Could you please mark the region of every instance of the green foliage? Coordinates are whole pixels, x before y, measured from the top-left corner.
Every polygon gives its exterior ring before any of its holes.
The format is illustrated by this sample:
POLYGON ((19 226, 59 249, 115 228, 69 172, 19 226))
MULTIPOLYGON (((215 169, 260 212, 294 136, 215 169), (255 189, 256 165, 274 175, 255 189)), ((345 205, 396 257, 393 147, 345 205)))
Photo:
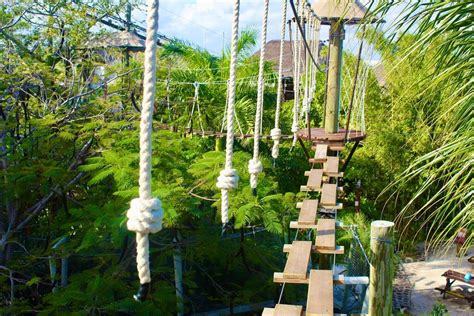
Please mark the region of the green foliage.
MULTIPOLYGON (((408 139, 407 145, 415 150, 416 155, 409 161, 409 167, 404 170, 389 187, 390 191, 402 192, 411 187, 412 194, 403 202, 398 220, 406 227, 416 224, 419 233, 422 227, 432 246, 449 245, 460 228, 472 227, 474 223, 472 192, 472 157, 474 138, 472 108, 474 97, 472 86, 473 69, 472 42, 467 39, 472 38, 473 32, 471 27, 473 8, 462 3, 454 1, 416 1, 406 4, 405 9, 395 24, 395 29, 399 31, 399 35, 389 46, 397 46, 397 53, 393 54, 393 49, 385 51, 389 71, 394 73, 391 87, 403 82, 403 87, 394 103, 411 107, 412 118, 418 128, 408 139), (404 82, 398 79, 406 73, 413 75, 411 82, 404 82), (409 28, 415 24, 414 30, 409 28), (412 31, 413 35, 407 33, 412 31)), ((381 1, 376 12, 383 12, 398 3, 381 1)), ((469 233, 464 246, 468 249, 474 241, 474 235, 469 233)))
MULTIPOLYGON (((303 149, 283 143, 277 162, 270 157, 271 142, 261 141, 261 157, 264 167, 256 196, 251 192, 247 167, 252 151, 253 139, 235 139, 233 163, 240 177, 239 187, 230 194, 230 211, 234 229, 221 236, 220 211, 220 191, 214 184, 224 164, 224 152, 213 151, 216 137, 196 137, 187 133, 190 121, 194 129, 221 131, 226 100, 226 84, 229 74, 230 54, 227 48, 220 57, 180 41, 173 41, 160 49, 153 139, 152 172, 153 194, 163 201, 165 212, 163 232, 150 237, 152 270, 152 295, 146 303, 138 304, 130 298, 137 286, 133 234, 126 231, 125 216, 129 201, 138 195, 139 142, 138 137, 143 53, 131 53, 128 67, 122 62, 123 50, 110 49, 104 54, 88 47, 93 33, 108 34, 90 14, 119 13, 126 1, 60 1, 42 0, 0 5, 0 195, 0 293, 2 314, 38 313, 43 314, 172 314, 177 312, 174 265, 178 258, 183 261, 185 314, 273 299, 272 272, 281 270, 286 259, 280 248, 294 238, 287 225, 298 216, 294 205, 303 197, 298 193, 307 164, 303 149), (202 117, 191 116, 195 82, 199 82, 199 102, 202 117), (60 286, 61 259, 68 261, 68 286, 60 286), (167 93, 166 79, 171 80, 167 93)), ((443 239, 459 227, 472 225, 472 124, 471 60, 467 50, 471 30, 466 18, 470 9, 451 2, 439 3, 429 1, 418 16, 418 33, 405 35, 392 42, 377 32, 372 42, 380 52, 387 75, 387 85, 380 88, 373 73, 369 75, 365 106, 368 137, 352 159, 345 174, 342 200, 346 206, 355 202, 355 182, 362 178, 361 215, 349 210, 339 218, 345 223, 358 225, 357 232, 367 253, 369 248, 369 221, 380 218, 394 219, 405 206, 402 215, 412 219, 411 225, 405 225, 411 234, 427 224, 441 228, 443 239), (396 200, 387 198, 395 191, 396 200), (379 195, 389 185, 386 194, 379 195)), ((256 41, 256 31, 243 30, 240 37, 236 113, 236 133, 253 133, 257 91, 258 57, 252 56, 256 41)), ((276 94, 272 64, 266 62, 263 131, 268 134, 273 125, 276 94)), ((311 126, 321 126, 324 101, 324 84, 317 84, 311 126)), ((281 127, 284 134, 290 134, 293 101, 282 104, 281 127)), ((356 58, 347 52, 344 57, 349 72, 343 72, 344 89, 350 89, 356 58)), ((340 231, 337 241, 348 248, 352 237, 350 232, 340 231)), ((287 287, 285 298, 298 301, 301 289, 287 287)), ((318 83, 324 82, 324 73, 318 73, 318 83)), ((349 94, 344 94, 343 103, 347 105, 349 94)), ((342 123, 348 109, 343 109, 342 123)))
POLYGON ((449 314, 447 309, 445 305, 439 302, 437 302, 433 307, 432 311, 430 312, 430 316, 448 316, 449 314))

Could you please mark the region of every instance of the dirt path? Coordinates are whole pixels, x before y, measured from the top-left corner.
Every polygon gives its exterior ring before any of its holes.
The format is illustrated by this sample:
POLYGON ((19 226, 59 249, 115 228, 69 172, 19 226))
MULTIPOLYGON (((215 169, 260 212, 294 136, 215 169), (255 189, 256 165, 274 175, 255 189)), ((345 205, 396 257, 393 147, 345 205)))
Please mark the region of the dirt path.
MULTIPOLYGON (((465 300, 456 298, 452 296, 448 296, 448 298, 443 300, 439 291, 434 290, 435 287, 444 287, 445 283, 445 278, 441 276, 445 271, 451 269, 464 273, 468 272, 474 274, 474 267, 466 261, 468 257, 459 258, 455 257, 455 252, 454 248, 445 253, 432 255, 425 261, 420 261, 402 264, 409 280, 413 286, 411 296, 411 306, 410 311, 415 315, 428 315, 434 305, 437 301, 445 304, 451 316, 466 315, 474 316, 474 310, 470 308, 470 304, 465 300)), ((455 282, 452 288, 455 290, 460 289, 464 291, 474 292, 474 288, 468 286, 459 282, 455 282)), ((474 254, 474 249, 470 249, 469 255, 474 254)))

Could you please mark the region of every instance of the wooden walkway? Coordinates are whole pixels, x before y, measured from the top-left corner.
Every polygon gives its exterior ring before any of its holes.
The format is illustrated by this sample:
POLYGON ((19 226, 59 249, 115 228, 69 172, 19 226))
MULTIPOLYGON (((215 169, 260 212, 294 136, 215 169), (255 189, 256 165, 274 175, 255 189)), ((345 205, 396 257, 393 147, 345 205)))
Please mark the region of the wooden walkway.
POLYGON ((275 308, 265 308, 262 315, 311 315, 315 316, 326 315, 334 315, 333 284, 339 284, 344 283, 344 276, 334 275, 331 270, 320 270, 312 269, 312 255, 322 256, 344 254, 344 247, 336 245, 336 230, 339 225, 335 219, 329 218, 322 218, 320 214, 330 210, 335 213, 344 206, 338 200, 338 193, 344 191, 337 184, 339 178, 344 176, 339 170, 340 160, 338 156, 330 155, 344 149, 344 144, 330 142, 316 144, 311 148, 315 151, 314 158, 309 159, 312 168, 304 173, 308 178, 307 183, 301 186, 300 190, 306 193, 306 198, 302 201, 297 203, 296 207, 300 209, 297 221, 290 222, 290 228, 301 230, 311 229, 315 231, 315 240, 295 240, 290 244, 284 245, 283 252, 288 253, 287 260, 283 272, 276 272, 273 279, 275 283, 308 284, 306 306, 280 304, 276 304, 275 308), (319 198, 309 197, 314 194, 318 194, 319 198), (319 169, 315 166, 319 164, 319 169))

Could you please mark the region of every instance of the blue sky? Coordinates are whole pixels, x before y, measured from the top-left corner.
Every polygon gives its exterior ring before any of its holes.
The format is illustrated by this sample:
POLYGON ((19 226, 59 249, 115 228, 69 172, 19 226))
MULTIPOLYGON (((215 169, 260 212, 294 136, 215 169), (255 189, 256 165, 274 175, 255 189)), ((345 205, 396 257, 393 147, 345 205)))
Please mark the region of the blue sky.
MULTIPOLYGON (((224 45, 228 45, 230 38, 232 14, 232 0, 160 0, 160 33, 172 37, 176 37, 207 49, 214 54, 219 55, 224 45)), ((241 0, 240 29, 247 28, 253 28, 260 32, 262 18, 263 0, 241 0)), ((267 40, 279 39, 282 8, 282 0, 270 0, 267 40)), ((346 39, 344 43, 345 48, 355 53, 360 42, 354 37, 356 26, 346 27, 346 39)), ((134 19, 144 23, 146 7, 145 2, 133 12, 134 19)), ((389 27, 398 14, 400 9, 392 12, 384 18, 387 22, 385 28, 389 27)), ((321 35, 321 39, 327 39, 328 30, 324 25, 321 35)), ((293 16, 289 6, 287 17, 293 16)), ((376 55, 371 59, 377 59, 376 55)), ((255 49, 259 48, 260 42, 255 49)))

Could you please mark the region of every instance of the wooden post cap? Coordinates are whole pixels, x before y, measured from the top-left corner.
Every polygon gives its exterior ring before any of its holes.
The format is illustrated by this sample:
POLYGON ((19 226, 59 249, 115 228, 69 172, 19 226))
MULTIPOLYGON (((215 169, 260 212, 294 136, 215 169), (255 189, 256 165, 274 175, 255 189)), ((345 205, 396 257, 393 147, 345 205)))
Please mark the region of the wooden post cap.
POLYGON ((383 220, 376 220, 371 223, 371 227, 382 228, 388 228, 394 226, 394 222, 387 221, 383 220))

